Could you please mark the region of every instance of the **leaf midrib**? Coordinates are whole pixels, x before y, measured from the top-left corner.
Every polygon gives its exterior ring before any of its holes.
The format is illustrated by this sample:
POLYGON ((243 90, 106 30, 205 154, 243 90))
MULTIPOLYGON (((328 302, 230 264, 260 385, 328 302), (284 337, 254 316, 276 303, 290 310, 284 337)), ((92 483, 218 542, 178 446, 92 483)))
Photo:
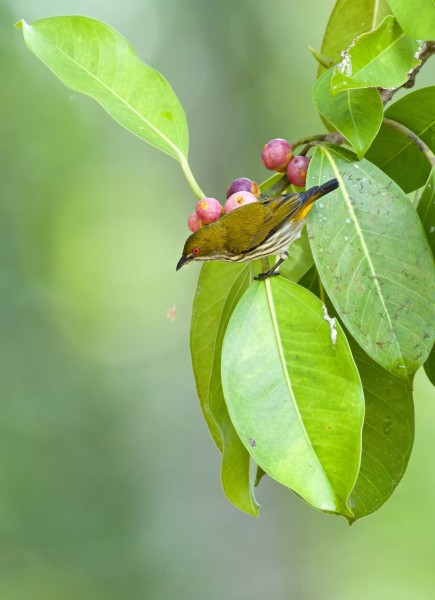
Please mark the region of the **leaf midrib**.
MULTIPOLYGON (((38 35, 45 40, 45 42, 58 52, 64 57, 69 60, 86 74, 92 78, 110 93, 112 94, 114 98, 123 104, 146 125, 163 141, 172 149, 181 162, 184 160, 185 156, 173 142, 168 138, 136 109, 113 89, 108 86, 104 81, 87 69, 80 63, 64 51, 47 37, 40 32, 36 31, 32 26, 28 24, 23 20, 23 30, 26 31, 26 28, 33 31, 34 35, 38 35)), ((77 91, 82 91, 69 85, 67 86, 77 91)), ((91 96, 88 92, 81 92, 86 93, 91 96)), ((98 39, 98 46, 100 46, 98 39)))
POLYGON ((360 241, 363 253, 366 258, 369 269, 373 277, 378 296, 387 319, 388 324, 393 335, 395 344, 397 348, 400 359, 403 365, 405 364, 399 343, 398 342, 396 332, 390 317, 385 300, 380 287, 377 273, 374 266, 360 226, 348 194, 343 180, 329 151, 323 146, 323 150, 327 156, 329 162, 340 184, 342 195, 354 224, 356 233, 360 241))
POLYGON ((292 386, 286 362, 284 349, 282 343, 275 307, 271 285, 270 278, 266 278, 264 281, 266 293, 266 297, 269 308, 272 325, 275 338, 280 361, 289 393, 290 398, 292 402, 301 428, 309 446, 312 450, 318 460, 317 456, 310 441, 300 413, 292 386))

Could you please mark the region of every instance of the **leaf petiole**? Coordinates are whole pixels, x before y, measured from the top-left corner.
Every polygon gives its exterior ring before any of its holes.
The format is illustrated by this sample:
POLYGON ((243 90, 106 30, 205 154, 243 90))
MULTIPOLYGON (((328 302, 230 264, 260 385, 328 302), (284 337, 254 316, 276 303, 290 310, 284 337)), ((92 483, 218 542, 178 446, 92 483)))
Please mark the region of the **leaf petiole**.
POLYGON ((192 190, 196 197, 200 199, 206 196, 199 186, 191 170, 190 166, 186 157, 181 155, 179 160, 184 174, 192 190))
POLYGON ((412 131, 404 125, 398 122, 388 118, 384 117, 383 122, 388 127, 397 131, 401 134, 409 139, 423 154, 431 166, 435 166, 435 155, 425 142, 412 131))

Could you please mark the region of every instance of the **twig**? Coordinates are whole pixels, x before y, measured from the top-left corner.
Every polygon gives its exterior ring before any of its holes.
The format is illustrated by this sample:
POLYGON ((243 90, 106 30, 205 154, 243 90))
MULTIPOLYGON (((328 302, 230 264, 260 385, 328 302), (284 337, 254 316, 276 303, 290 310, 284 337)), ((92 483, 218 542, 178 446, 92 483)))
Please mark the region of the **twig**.
POLYGON ((417 146, 419 150, 423 153, 425 157, 432 166, 435 166, 435 155, 422 139, 404 125, 398 122, 384 117, 383 122, 385 125, 397 131, 408 138, 413 144, 417 146))
POLYGON ((435 52, 435 41, 424 42, 418 55, 418 59, 422 62, 409 72, 408 80, 403 84, 397 88, 390 89, 382 88, 378 88, 379 93, 384 106, 390 101, 395 93, 400 89, 405 88, 407 89, 413 87, 415 83, 417 75, 424 64, 435 52))

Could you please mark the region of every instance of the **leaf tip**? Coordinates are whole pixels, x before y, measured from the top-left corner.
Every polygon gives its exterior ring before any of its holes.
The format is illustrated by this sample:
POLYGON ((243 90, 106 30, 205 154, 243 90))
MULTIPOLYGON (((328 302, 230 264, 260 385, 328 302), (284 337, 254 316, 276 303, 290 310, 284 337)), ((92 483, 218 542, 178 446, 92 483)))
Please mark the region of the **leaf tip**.
POLYGON ((307 46, 312 55, 318 63, 322 66, 327 69, 328 69, 335 65, 334 60, 322 54, 316 50, 312 47, 308 45, 309 46, 307 46))
POLYGON ((15 23, 14 26, 17 29, 22 29, 27 25, 23 18, 21 20, 15 23))

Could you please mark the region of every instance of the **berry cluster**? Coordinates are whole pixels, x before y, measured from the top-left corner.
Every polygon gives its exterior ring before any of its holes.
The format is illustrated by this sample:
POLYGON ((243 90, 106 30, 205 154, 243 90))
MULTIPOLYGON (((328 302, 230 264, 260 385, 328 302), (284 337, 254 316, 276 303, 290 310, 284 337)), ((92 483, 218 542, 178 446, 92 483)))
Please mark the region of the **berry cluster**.
POLYGON ((290 183, 298 187, 304 187, 306 182, 306 177, 310 158, 303 155, 294 156, 292 147, 287 140, 276 138, 267 143, 263 148, 261 156, 263 163, 267 169, 281 172, 285 172, 290 183))
MULTIPOLYGON (((226 214, 243 205, 257 201, 260 191, 257 183, 247 178, 237 178, 227 189, 227 199, 223 207, 217 199, 206 197, 199 200, 193 213, 188 217, 188 227, 193 233, 205 225, 216 221, 222 214, 226 214)), ((290 183, 298 187, 305 187, 308 166, 310 159, 302 155, 294 156, 292 146, 284 139, 277 138, 270 141, 264 146, 261 154, 262 162, 267 169, 285 173, 290 183)))

